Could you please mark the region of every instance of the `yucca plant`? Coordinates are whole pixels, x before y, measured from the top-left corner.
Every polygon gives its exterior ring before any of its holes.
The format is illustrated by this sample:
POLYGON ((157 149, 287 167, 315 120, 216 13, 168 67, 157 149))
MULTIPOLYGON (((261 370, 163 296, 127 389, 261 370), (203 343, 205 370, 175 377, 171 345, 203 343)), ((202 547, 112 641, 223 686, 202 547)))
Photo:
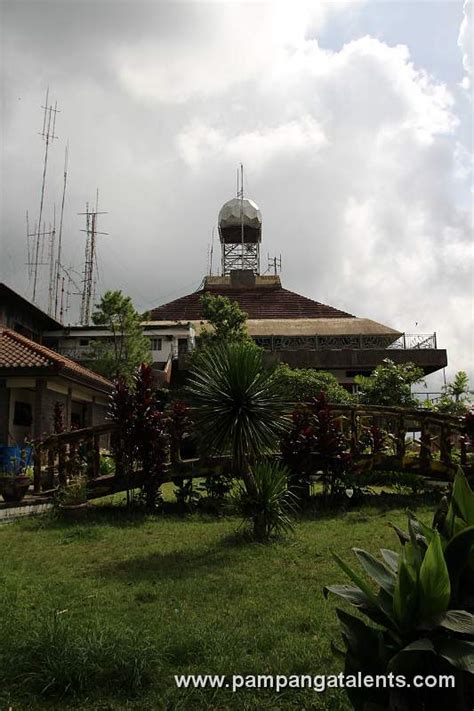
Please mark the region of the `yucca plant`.
POLYGON ((279 462, 273 461, 262 461, 252 467, 253 490, 248 491, 244 486, 240 485, 234 498, 237 510, 244 520, 252 525, 254 538, 260 542, 268 541, 272 536, 279 536, 292 531, 294 527, 293 515, 295 511, 296 498, 288 488, 289 470, 279 462))
MULTIPOLYGON (((371 625, 341 609, 337 609, 345 645, 345 670, 347 674, 404 674, 409 678, 416 674, 454 674, 457 688, 448 690, 451 697, 444 697, 442 689, 436 689, 436 703, 451 701, 459 711, 470 710, 470 694, 474 694, 474 616, 471 610, 460 607, 460 580, 471 580, 464 576, 472 561, 473 543, 473 526, 456 524, 457 511, 467 515, 474 503, 474 497, 461 471, 456 478, 451 502, 441 518, 438 511, 432 528, 423 524, 410 514, 408 520, 408 534, 397 528, 397 532, 404 545, 400 554, 388 549, 381 549, 381 561, 362 549, 353 549, 358 561, 370 581, 353 569, 334 553, 334 559, 354 584, 326 586, 325 594, 332 593, 351 603, 377 627, 371 625), (449 540, 440 533, 436 525, 444 526, 450 515, 454 516, 453 530, 459 531, 449 540)), ((347 689, 355 711, 381 711, 387 709, 402 711, 436 708, 432 690, 405 688, 347 689)))
POLYGON ((249 466, 263 456, 278 449, 278 441, 288 422, 288 404, 282 399, 273 371, 263 366, 263 352, 253 344, 246 342, 223 344, 207 349, 194 360, 186 389, 188 396, 195 407, 194 420, 202 451, 212 454, 231 455, 234 475, 243 477, 248 487, 253 485, 249 466))

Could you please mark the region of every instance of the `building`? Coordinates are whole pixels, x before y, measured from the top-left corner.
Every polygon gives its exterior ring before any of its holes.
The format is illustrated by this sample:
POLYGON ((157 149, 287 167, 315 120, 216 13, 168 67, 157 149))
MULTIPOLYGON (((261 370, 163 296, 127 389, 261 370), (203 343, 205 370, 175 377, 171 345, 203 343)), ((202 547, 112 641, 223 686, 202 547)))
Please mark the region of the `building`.
POLYGON ((0 445, 21 445, 26 439, 37 438, 53 431, 55 406, 58 402, 63 408, 64 426, 78 428, 100 424, 105 421, 112 389, 112 383, 98 374, 15 331, 0 325, 0 445))
MULTIPOLYGON (((177 322, 172 320, 158 322, 143 322, 143 332, 150 340, 150 346, 152 361, 152 366, 158 385, 165 385, 170 384, 173 364, 177 362, 179 357, 191 351, 195 344, 195 329, 189 322, 177 322)), ((112 333, 102 326, 74 326, 62 327, 44 333, 45 343, 59 353, 94 369, 94 363, 91 357, 91 349, 94 342, 111 339, 112 333)))
POLYGON ((201 294, 208 293, 225 296, 238 303, 248 316, 247 326, 249 334, 266 352, 268 362, 285 362, 292 367, 321 369, 331 372, 347 389, 352 389, 355 374, 369 375, 386 357, 397 363, 413 362, 428 374, 447 366, 447 352, 437 347, 436 334, 406 334, 367 318, 361 318, 305 297, 284 288, 278 275, 260 275, 260 248, 262 228, 262 218, 258 205, 241 195, 224 204, 218 217, 221 248, 221 276, 206 276, 199 290, 153 309, 150 314, 151 323, 188 322, 194 329, 197 337, 205 324, 201 304, 201 294))
POLYGON ((42 341, 44 332, 62 328, 62 324, 45 313, 35 305, 14 291, 4 283, 0 283, 0 324, 33 340, 41 343, 42 341))

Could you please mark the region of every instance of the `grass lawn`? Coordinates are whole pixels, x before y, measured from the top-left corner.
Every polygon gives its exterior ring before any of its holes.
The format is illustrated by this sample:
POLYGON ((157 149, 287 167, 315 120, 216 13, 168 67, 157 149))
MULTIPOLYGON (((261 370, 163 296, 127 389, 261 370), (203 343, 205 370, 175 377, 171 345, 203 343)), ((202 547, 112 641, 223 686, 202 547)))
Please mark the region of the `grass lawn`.
MULTIPOLYGON (((360 546, 376 554, 379 547, 397 547, 396 537, 386 523, 405 524, 404 511, 381 512, 367 509, 299 522, 293 538, 269 545, 246 544, 235 534, 239 521, 233 518, 217 519, 196 516, 154 518, 97 507, 89 523, 70 524, 45 516, 0 527, 0 709, 66 708, 95 709, 257 709, 328 709, 340 711, 350 708, 343 690, 329 690, 324 693, 289 690, 282 692, 243 690, 234 694, 227 690, 177 690, 173 674, 310 674, 337 673, 343 668, 331 651, 331 639, 339 642, 338 625, 334 610, 336 599, 325 600, 321 590, 326 583, 347 582, 329 555, 331 549, 350 560, 352 546, 360 546)), ((429 521, 432 510, 421 509, 422 518, 429 521)))

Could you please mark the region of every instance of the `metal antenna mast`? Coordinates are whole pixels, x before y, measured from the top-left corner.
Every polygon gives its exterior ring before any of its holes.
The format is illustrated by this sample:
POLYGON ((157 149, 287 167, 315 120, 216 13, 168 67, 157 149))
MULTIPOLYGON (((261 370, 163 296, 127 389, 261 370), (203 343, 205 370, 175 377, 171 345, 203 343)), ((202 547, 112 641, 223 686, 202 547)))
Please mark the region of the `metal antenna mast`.
POLYGON ((98 234, 105 235, 109 233, 97 231, 97 218, 99 214, 108 214, 105 212, 98 212, 98 189, 96 195, 96 210, 90 211, 88 202, 86 205, 86 213, 77 213, 86 216, 86 230, 80 230, 86 233, 85 257, 83 279, 83 289, 82 294, 80 319, 82 325, 89 325, 91 313, 92 301, 92 297, 94 289, 94 268, 96 265, 96 239, 98 234))
POLYGON ((44 110, 42 131, 38 134, 42 136, 45 143, 45 149, 43 169, 41 193, 40 198, 39 215, 37 225, 38 229, 33 247, 33 262, 32 266, 33 286, 33 292, 32 301, 36 302, 40 247, 41 227, 44 201, 46 177, 49 147, 50 143, 56 139, 55 131, 56 115, 59 112, 56 101, 54 107, 48 104, 49 96, 49 87, 46 93, 45 105, 41 106, 44 110))
POLYGON ((52 316, 53 311, 55 284, 55 249, 56 227, 56 207, 54 203, 53 210, 53 225, 50 229, 49 263, 49 278, 48 301, 48 315, 52 316))
MULTIPOLYGON (((61 278, 60 274, 62 251, 62 240, 63 222, 65 198, 67 181, 68 161, 69 144, 67 142, 65 150, 65 158, 63 176, 63 189, 61 207, 59 230, 57 258, 55 266, 54 307, 54 316, 56 320, 58 316, 59 287, 61 278)), ((64 289, 64 282, 63 284, 63 291, 64 289)))

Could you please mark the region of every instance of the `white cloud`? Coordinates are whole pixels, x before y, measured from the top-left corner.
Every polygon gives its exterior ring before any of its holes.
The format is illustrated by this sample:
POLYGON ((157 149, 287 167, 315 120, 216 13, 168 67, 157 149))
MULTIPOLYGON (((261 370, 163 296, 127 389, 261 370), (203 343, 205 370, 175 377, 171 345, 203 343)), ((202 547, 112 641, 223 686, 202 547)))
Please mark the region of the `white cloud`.
POLYGON ((463 84, 464 88, 469 89, 473 67, 473 45, 472 24, 473 20, 472 15, 472 0, 465 0, 463 8, 463 17, 460 28, 458 40, 458 44, 461 49, 463 61, 463 65, 466 75, 463 80, 463 84))
MULTIPOLYGON (((98 3, 97 21, 86 36, 80 22, 81 3, 54 6, 54 17, 61 16, 60 49, 46 33, 53 16, 26 3, 10 5, 20 16, 5 31, 5 106, 9 116, 3 136, 5 252, 12 285, 24 286, 24 212, 37 206, 43 147, 36 134, 44 88, 49 82, 61 105, 58 134, 71 140, 65 245, 68 261, 80 268, 83 243, 78 216, 99 184, 104 215, 100 228, 111 234, 99 241, 100 288, 121 287, 144 309, 197 288, 205 269, 207 246, 220 205, 235 192, 235 165, 244 160, 247 194, 258 202, 263 212, 263 253, 283 253, 283 285, 308 296, 406 331, 438 331, 439 346, 447 347, 453 369, 472 368, 472 256, 470 215, 468 211, 470 159, 458 131, 460 105, 455 103, 451 89, 425 69, 415 66, 402 39, 395 47, 363 33, 342 44, 318 43, 321 28, 348 21, 359 5, 344 3, 256 3, 125 3, 98 3), (66 22, 68 12, 76 12, 75 22, 66 22)), ((49 213, 61 187, 62 147, 51 148, 47 196, 49 213)), ((468 27, 464 20, 461 41, 468 55, 468 27)), ((442 51, 459 56, 456 43, 442 51)), ((373 3, 373 12, 383 13, 384 3, 373 3)))

